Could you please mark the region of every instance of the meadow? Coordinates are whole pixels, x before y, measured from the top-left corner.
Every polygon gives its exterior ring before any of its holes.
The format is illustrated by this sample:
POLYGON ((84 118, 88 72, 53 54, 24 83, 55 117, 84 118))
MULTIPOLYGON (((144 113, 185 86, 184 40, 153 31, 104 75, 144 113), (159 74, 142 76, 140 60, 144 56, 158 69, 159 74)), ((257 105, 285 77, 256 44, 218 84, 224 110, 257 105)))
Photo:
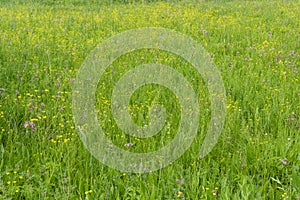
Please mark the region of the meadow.
POLYGON ((42 0, 38 1, 9 0, 0 0, 0 199, 162 199, 300 199, 300 82, 299 78, 300 52, 300 5, 298 1, 98 1, 71 0, 61 1, 42 0), (156 171, 149 170, 144 173, 136 173, 122 172, 104 165, 91 155, 82 142, 73 119, 72 106, 72 89, 78 71, 85 59, 94 48, 106 39, 124 31, 142 27, 161 27, 174 30, 193 38, 209 52, 223 80, 226 92, 226 120, 220 137, 215 147, 206 157, 199 159, 199 148, 207 131, 207 125, 210 119, 210 101, 209 94, 201 75, 197 74, 191 65, 178 56, 159 50, 143 49, 122 56, 116 60, 100 79, 96 95, 99 124, 113 143, 130 152, 147 152, 159 149, 174 138, 180 118, 179 104, 174 94, 165 88, 155 85, 148 85, 141 88, 132 95, 129 109, 133 120, 140 126, 149 122, 148 108, 154 103, 163 104, 168 112, 166 126, 157 136, 144 139, 127 135, 118 128, 110 109, 112 88, 125 72, 137 65, 145 63, 160 63, 172 66, 189 80, 197 94, 200 112, 198 133, 191 147, 178 159, 166 167, 156 171))

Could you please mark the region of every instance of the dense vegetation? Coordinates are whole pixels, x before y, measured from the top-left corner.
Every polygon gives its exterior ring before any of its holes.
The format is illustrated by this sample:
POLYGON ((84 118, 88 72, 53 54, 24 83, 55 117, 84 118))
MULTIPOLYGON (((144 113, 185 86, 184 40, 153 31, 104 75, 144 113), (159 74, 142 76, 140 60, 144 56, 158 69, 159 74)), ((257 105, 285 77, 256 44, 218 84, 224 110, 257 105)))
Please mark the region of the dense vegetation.
POLYGON ((59 1, 44 0, 40 1, 2 1, 0 6, 0 199, 296 199, 300 198, 300 104, 299 62, 300 58, 300 4, 296 1, 211 1, 192 2, 182 1, 85 1, 81 0, 59 1), (199 132, 195 141, 187 152, 175 162, 160 170, 141 174, 119 172, 102 164, 87 151, 81 141, 72 118, 72 87, 78 71, 84 60, 94 48, 106 39, 118 33, 140 27, 162 27, 172 29, 189 36, 198 42, 211 54, 224 82, 227 96, 227 109, 226 122, 221 136, 212 152, 202 159, 198 159, 198 148, 206 132, 210 111, 209 95, 201 76, 196 74, 191 65, 185 62, 180 58, 162 51, 141 50, 120 57, 106 73, 98 87, 97 104, 99 111, 99 124, 103 126, 109 138, 122 148, 132 152, 151 151, 162 147, 164 141, 169 142, 176 133, 176 124, 179 119, 178 105, 172 93, 160 87, 143 87, 133 95, 130 107, 133 119, 139 124, 147 123, 147 109, 153 102, 163 103, 170 112, 168 120, 169 127, 152 139, 142 139, 128 136, 118 129, 110 112, 110 96, 113 85, 126 71, 138 64, 153 62, 168 64, 184 74, 191 82, 198 94, 201 114, 199 121, 199 132))

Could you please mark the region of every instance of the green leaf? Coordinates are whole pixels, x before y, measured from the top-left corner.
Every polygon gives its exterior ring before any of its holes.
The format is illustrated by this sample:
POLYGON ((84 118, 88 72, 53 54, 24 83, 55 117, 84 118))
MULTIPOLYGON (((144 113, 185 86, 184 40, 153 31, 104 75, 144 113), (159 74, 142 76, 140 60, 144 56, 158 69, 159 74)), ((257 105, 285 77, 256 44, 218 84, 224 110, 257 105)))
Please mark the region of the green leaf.
POLYGON ((300 190, 300 176, 299 178, 300 175, 298 174, 293 170, 292 175, 294 186, 295 188, 296 186, 296 189, 300 190))

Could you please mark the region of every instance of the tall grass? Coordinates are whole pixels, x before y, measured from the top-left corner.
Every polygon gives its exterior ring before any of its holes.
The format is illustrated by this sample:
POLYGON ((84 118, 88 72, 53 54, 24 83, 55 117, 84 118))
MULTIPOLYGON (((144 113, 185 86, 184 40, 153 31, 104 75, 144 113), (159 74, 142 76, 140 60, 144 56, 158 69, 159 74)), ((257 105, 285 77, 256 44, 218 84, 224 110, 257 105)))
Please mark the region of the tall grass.
POLYGON ((0 155, 0 199, 297 199, 300 195, 300 171, 299 104, 300 100, 299 61, 300 5, 294 1, 218 2, 177 2, 128 3, 107 1, 100 3, 96 1, 45 1, 36 2, 14 1, 6 2, 1 0, 0 15, 0 155), (170 28, 185 34, 198 41, 212 56, 223 78, 227 94, 227 110, 226 123, 219 141, 211 153, 203 159, 198 159, 198 149, 206 133, 210 112, 208 91, 200 75, 196 74, 192 67, 180 58, 162 51, 145 50, 122 56, 106 72, 106 77, 101 77, 97 92, 97 108, 99 108, 99 124, 103 126, 109 138, 120 147, 133 152, 151 151, 160 148, 174 137, 179 115, 178 104, 171 92, 160 86, 143 87, 133 95, 130 107, 133 119, 140 125, 148 122, 148 106, 153 103, 163 103, 169 112, 167 125, 155 138, 145 139, 130 137, 118 129, 110 113, 110 96, 113 85, 126 71, 139 64, 150 62, 156 62, 170 65, 187 77, 197 91, 201 112, 198 135, 190 149, 178 160, 161 170, 142 174, 123 173, 105 166, 97 160, 87 151, 79 138, 73 121, 71 109, 71 89, 77 72, 86 56, 102 41, 117 33, 135 28, 148 26, 170 28), (130 147, 123 147, 128 142, 135 144, 130 147))

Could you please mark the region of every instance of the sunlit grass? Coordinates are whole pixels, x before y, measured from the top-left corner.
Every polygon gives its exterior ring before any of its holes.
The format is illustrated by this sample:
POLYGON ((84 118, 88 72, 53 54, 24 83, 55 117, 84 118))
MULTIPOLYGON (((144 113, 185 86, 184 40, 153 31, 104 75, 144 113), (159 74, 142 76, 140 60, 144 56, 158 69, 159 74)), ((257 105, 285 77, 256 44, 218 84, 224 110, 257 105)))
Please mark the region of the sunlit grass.
POLYGON ((299 47, 300 41, 300 5, 297 1, 217 2, 171 3, 165 2, 141 3, 103 2, 99 4, 95 1, 85 1, 61 2, 43 1, 27 3, 0 1, 0 199, 216 199, 297 199, 300 195, 300 141, 299 137, 300 121, 299 47), (178 103, 172 94, 165 88, 152 85, 142 88, 134 94, 130 108, 137 124, 143 124, 148 122, 147 108, 154 103, 163 103, 169 111, 166 128, 154 138, 142 139, 131 137, 119 130, 111 115, 110 106, 110 97, 113 85, 124 73, 134 66, 144 63, 153 62, 162 63, 173 67, 189 79, 197 93, 201 111, 199 122, 199 132, 193 145, 180 159, 161 170, 140 175, 120 172, 103 165, 88 152, 80 140, 73 121, 71 109, 71 89, 77 72, 85 58, 99 43, 117 33, 139 27, 163 27, 173 29, 189 36, 198 41, 212 56, 223 78, 227 94, 227 110, 226 123, 220 139, 211 153, 203 159, 198 159, 199 146, 205 135, 210 114, 208 93, 201 76, 197 75, 191 66, 178 57, 161 51, 137 51, 119 58, 100 80, 97 90, 97 101, 99 121, 115 144, 129 151, 137 152, 152 151, 160 148, 174 137, 179 118, 178 103))

